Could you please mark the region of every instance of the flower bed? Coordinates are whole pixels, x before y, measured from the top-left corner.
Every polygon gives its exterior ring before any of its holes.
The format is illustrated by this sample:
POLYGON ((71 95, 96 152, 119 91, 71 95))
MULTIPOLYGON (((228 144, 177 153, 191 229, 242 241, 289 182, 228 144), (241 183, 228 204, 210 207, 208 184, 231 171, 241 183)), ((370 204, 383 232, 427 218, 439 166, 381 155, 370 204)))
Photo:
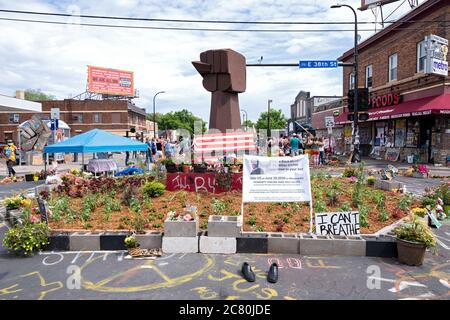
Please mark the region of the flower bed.
MULTIPOLYGON (((153 178, 145 175, 117 178, 99 178, 86 179, 69 175, 63 178, 63 183, 50 196, 49 203, 51 207, 50 226, 53 230, 131 230, 139 232, 146 230, 163 231, 165 221, 169 212, 183 212, 184 207, 196 206, 200 229, 206 229, 209 215, 240 215, 240 211, 242 195, 240 191, 233 191, 216 194, 203 192, 169 191, 161 189, 161 185, 150 185, 153 178)), ((315 212, 326 212, 356 210, 360 212, 361 233, 373 233, 406 216, 410 208, 419 205, 408 195, 378 190, 357 178, 334 178, 324 175, 311 178, 314 207, 315 212)), ((309 228, 309 209, 307 204, 299 203, 250 203, 244 205, 244 231, 291 232, 307 232, 309 228)))

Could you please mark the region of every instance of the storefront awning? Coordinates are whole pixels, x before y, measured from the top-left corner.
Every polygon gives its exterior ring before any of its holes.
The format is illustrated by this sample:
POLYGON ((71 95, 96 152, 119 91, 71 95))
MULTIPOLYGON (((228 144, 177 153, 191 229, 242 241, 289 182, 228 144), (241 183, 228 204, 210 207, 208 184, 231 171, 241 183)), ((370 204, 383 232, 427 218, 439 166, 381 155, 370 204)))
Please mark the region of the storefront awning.
MULTIPOLYGON (((434 114, 450 114, 450 94, 444 94, 442 95, 429 97, 408 101, 406 101, 395 106, 373 109, 369 109, 369 119, 366 121, 372 121, 393 119, 434 114)), ((350 112, 345 112, 335 119, 335 124, 341 124, 352 123, 346 119, 350 112)))

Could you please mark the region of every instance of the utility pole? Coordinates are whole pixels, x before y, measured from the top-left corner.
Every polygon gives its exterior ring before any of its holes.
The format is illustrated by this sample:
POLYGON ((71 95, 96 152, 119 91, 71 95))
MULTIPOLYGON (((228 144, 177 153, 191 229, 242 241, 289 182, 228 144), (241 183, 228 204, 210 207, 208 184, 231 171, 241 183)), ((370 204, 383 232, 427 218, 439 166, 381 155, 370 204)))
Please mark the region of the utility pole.
POLYGON ((165 91, 161 91, 159 92, 158 92, 154 95, 153 100, 153 128, 155 141, 157 139, 156 132, 156 121, 155 104, 155 99, 158 94, 165 93, 165 91))

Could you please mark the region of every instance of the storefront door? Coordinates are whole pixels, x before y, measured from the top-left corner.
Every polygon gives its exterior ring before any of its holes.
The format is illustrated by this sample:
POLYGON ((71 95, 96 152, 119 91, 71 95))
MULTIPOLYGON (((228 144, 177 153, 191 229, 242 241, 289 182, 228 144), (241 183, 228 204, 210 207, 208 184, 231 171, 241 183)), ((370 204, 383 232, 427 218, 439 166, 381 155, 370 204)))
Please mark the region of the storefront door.
POLYGON ((433 163, 434 159, 431 158, 432 154, 431 152, 432 148, 432 128, 434 124, 435 121, 434 116, 428 116, 424 117, 420 117, 420 147, 427 150, 426 152, 427 152, 428 163, 433 163))

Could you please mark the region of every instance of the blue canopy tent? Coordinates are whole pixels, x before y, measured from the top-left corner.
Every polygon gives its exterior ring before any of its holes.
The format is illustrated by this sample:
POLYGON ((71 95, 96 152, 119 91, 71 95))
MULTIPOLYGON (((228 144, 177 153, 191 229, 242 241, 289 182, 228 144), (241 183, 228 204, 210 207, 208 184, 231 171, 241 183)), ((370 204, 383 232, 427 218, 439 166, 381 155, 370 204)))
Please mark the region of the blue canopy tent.
POLYGON ((84 153, 118 152, 133 151, 148 151, 148 146, 147 144, 116 135, 112 133, 98 129, 94 129, 87 132, 80 134, 61 142, 44 147, 44 153, 82 153, 82 162, 84 166, 84 153))

